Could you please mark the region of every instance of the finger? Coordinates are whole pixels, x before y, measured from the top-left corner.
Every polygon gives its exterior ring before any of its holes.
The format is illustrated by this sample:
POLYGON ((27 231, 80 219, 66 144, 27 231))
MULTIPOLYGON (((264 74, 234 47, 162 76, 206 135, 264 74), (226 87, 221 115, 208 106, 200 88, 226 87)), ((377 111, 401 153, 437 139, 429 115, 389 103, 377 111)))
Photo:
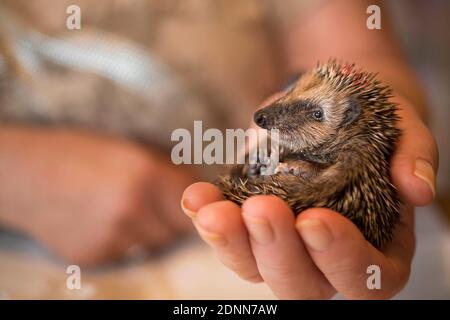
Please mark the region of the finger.
POLYGON ((257 268, 256 262, 251 250, 247 231, 244 225, 241 214, 241 210, 239 206, 229 201, 218 201, 202 207, 194 220, 194 224, 202 238, 212 247, 214 248, 219 258, 225 265, 236 273, 242 278, 249 281, 256 282, 263 281, 257 268))
POLYGON ((436 143, 434 138, 428 129, 421 120, 416 112, 408 105, 406 101, 401 101, 398 97, 400 108, 398 113, 401 118, 399 125, 402 132, 396 151, 393 156, 391 166, 391 171, 394 184, 396 185, 402 198, 408 202, 418 206, 429 204, 433 199, 435 195, 435 178, 438 166, 438 153, 436 143))
POLYGON ((181 206, 185 214, 192 218, 194 218, 199 210, 206 205, 214 202, 223 200, 223 196, 221 190, 214 185, 210 183, 204 182, 197 182, 187 187, 183 194, 181 201, 181 206))
POLYGON ((414 250, 414 240, 412 224, 412 213, 410 209, 404 220, 397 225, 395 241, 389 246, 389 250, 384 254, 373 247, 370 243, 366 241, 361 233, 351 221, 340 214, 327 209, 317 208, 304 211, 298 218, 296 227, 307 247, 309 254, 317 266, 336 290, 350 299, 390 298, 402 288, 408 279, 414 250), (380 289, 374 289, 370 285, 374 279, 369 279, 373 271, 373 266, 380 269, 380 289))
POLYGON ((330 298, 335 292, 326 279, 310 258, 295 228, 295 218, 293 213, 285 202, 274 196, 255 196, 248 199, 244 204, 242 209, 245 225, 249 231, 252 250, 257 262, 258 268, 263 278, 277 296, 282 299, 330 298))

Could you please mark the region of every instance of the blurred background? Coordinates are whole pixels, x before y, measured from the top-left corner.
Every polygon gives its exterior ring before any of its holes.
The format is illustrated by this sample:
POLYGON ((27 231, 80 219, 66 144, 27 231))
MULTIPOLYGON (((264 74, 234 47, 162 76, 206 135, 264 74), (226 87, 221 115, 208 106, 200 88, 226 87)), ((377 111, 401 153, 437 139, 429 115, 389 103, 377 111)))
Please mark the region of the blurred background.
MULTIPOLYGON (((80 127, 135 140, 152 146, 154 150, 165 152, 173 145, 168 139, 174 128, 191 128, 193 120, 201 118, 206 127, 226 128, 245 127, 254 108, 266 97, 279 89, 289 76, 275 47, 278 40, 274 29, 290 18, 290 11, 301 11, 304 16, 312 14, 328 1, 135 1, 131 0, 97 1, 95 5, 82 1, 2 1, 0 7, 0 121, 5 124, 38 124, 47 127, 80 127), (77 3, 82 11, 82 30, 66 31, 67 5, 77 3)), ((264 284, 247 284, 223 267, 210 250, 195 236, 185 232, 180 239, 148 254, 130 253, 125 259, 98 267, 82 269, 82 289, 68 291, 66 284, 68 264, 34 238, 5 224, 0 232, 0 299, 54 298, 59 299, 131 298, 144 299, 270 299, 275 298, 264 284)), ((448 142, 450 135, 450 2, 442 0, 420 1, 385 1, 391 21, 410 62, 418 74, 426 93, 430 109, 430 126, 438 142, 440 154, 440 162, 436 202, 416 211, 417 247, 410 282, 396 298, 417 299, 450 299, 450 148, 448 142)), ((215 176, 216 170, 208 168, 200 173, 205 177, 215 176)), ((0 154, 0 166, 6 162, 4 155, 0 154)), ((19 195, 13 194, 9 197, 21 201, 19 195)))
POLYGON ((410 61, 419 75, 421 83, 425 89, 430 109, 430 126, 437 140, 440 155, 439 172, 437 179, 437 198, 434 206, 416 210, 418 248, 413 267, 424 275, 420 278, 414 275, 408 290, 402 293, 404 297, 412 297, 425 298, 433 296, 444 298, 449 298, 448 280, 450 271, 448 262, 450 253, 448 227, 450 219, 450 147, 448 143, 450 132, 448 122, 450 118, 450 22, 448 18, 450 14, 450 4, 445 1, 393 1, 388 3, 392 13, 392 21, 410 61))

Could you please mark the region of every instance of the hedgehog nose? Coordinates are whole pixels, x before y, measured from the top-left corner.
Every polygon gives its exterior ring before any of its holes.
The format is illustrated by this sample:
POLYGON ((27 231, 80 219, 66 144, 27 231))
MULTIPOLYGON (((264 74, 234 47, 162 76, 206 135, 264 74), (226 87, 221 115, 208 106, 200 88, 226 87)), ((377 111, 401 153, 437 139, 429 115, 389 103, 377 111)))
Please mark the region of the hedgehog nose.
POLYGON ((268 125, 268 120, 267 116, 264 112, 260 111, 259 111, 255 113, 254 118, 254 122, 260 127, 264 129, 267 129, 268 125))

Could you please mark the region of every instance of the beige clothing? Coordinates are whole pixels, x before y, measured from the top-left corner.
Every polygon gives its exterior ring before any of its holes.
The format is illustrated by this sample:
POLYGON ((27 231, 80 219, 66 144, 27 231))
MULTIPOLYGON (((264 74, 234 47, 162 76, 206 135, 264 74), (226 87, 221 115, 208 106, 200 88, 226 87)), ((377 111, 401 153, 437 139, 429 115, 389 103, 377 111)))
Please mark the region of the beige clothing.
POLYGON ((279 89, 284 76, 280 40, 280 26, 286 24, 308 5, 310 1, 206 0, 180 1, 108 0, 84 1, 38 0, 34 1, 10 0, 1 8, 0 26, 24 72, 22 76, 10 75, 4 63, 0 73, 0 121, 22 121, 52 125, 79 126, 135 138, 164 147, 170 146, 170 134, 176 128, 192 129, 193 120, 202 120, 204 127, 229 128, 247 126, 252 110, 268 95, 279 89), (81 10, 81 30, 66 29, 67 5, 78 4, 81 10))

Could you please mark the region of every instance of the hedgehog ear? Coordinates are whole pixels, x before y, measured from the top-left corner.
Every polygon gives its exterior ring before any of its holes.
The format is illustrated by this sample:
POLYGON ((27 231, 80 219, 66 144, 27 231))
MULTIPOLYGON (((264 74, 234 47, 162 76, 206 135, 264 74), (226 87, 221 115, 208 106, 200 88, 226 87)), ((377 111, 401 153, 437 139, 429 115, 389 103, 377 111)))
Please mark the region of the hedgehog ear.
POLYGON ((357 119, 360 114, 361 110, 361 107, 359 101, 354 97, 350 97, 347 103, 347 107, 344 113, 343 124, 345 126, 350 124, 357 119))

